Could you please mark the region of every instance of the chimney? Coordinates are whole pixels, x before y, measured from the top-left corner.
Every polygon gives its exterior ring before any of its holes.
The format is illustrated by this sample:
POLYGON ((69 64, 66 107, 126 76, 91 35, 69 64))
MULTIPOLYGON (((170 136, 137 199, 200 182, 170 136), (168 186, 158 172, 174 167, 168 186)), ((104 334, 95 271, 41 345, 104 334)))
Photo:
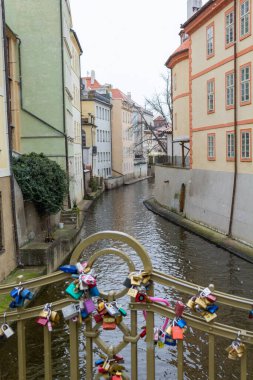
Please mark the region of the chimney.
POLYGON ((187 19, 188 19, 196 12, 202 7, 202 0, 187 0, 187 19))
POLYGON ((94 85, 95 77, 95 71, 93 70, 91 70, 91 84, 94 85))

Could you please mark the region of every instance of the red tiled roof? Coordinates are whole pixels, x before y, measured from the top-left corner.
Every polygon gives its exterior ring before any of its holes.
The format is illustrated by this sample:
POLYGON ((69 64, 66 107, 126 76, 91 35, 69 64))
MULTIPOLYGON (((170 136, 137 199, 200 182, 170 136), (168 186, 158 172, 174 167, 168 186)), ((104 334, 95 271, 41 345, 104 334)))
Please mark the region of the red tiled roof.
POLYGON ((128 98, 121 90, 117 89, 111 89, 112 97, 114 99, 121 99, 126 101, 130 100, 128 98))
POLYGON ((92 89, 97 89, 102 87, 101 85, 95 78, 94 83, 95 84, 91 84, 91 77, 83 77, 85 78, 81 78, 85 80, 85 86, 87 90, 89 89, 94 90, 92 89))
POLYGON ((172 56, 181 52, 182 51, 189 49, 190 41, 189 39, 186 39, 174 52, 171 56, 172 56))
POLYGON ((165 64, 167 68, 172 68, 177 60, 180 59, 181 56, 182 60, 187 54, 188 56, 188 52, 190 45, 190 41, 191 40, 187 39, 170 55, 170 56, 166 62, 165 64))

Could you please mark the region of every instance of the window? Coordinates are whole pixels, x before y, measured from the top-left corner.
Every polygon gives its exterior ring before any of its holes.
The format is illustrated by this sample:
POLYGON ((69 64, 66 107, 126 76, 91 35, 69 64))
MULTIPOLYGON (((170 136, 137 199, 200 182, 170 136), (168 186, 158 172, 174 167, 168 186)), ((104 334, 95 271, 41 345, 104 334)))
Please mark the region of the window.
POLYGON ((215 110, 215 92, 214 94, 215 88, 215 84, 214 79, 210 79, 207 83, 207 101, 208 113, 213 113, 215 110))
POLYGON ((227 161, 233 161, 235 157, 235 136, 234 131, 229 131, 226 136, 227 138, 226 145, 227 143, 227 161))
POLYGON ((99 130, 97 130, 97 142, 99 142, 99 130))
POLYGON ((104 108, 102 108, 102 118, 104 121, 104 108))
POLYGON ((234 72, 230 72, 226 73, 226 108, 229 109, 234 107, 234 72))
POLYGON ((243 0, 245 1, 241 1, 240 8, 240 38, 242 39, 250 35, 250 7, 249 0, 243 0))
POLYGON ((230 45, 233 44, 234 40, 234 11, 230 9, 230 10, 227 11, 225 15, 225 24, 226 22, 225 29, 226 43, 226 47, 232 46, 230 45))
POLYGON ((210 57, 214 56, 214 23, 213 23, 208 26, 207 27, 206 31, 207 45, 207 58, 212 58, 210 57))
POLYGON ((250 100, 251 94, 250 88, 251 72, 250 74, 251 64, 249 63, 240 68, 240 79, 241 83, 240 84, 240 100, 241 105, 245 105, 250 103, 251 99, 250 100))
POLYGON ((208 160, 214 160, 216 159, 215 154, 215 134, 213 133, 211 133, 207 135, 207 156, 208 160))
POLYGON ((244 129, 246 130, 241 130, 241 161, 251 161, 251 129, 244 129))

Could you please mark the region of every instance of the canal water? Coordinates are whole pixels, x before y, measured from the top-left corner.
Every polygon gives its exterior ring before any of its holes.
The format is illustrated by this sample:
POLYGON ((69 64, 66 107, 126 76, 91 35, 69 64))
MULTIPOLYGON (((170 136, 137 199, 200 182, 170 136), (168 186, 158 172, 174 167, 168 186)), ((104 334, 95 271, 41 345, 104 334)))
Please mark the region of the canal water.
MULTIPOLYGON (((151 197, 154 185, 153 180, 141 182, 104 193, 91 207, 86 214, 82 234, 83 238, 98 231, 109 230, 122 231, 131 235, 142 243, 150 255, 154 268, 172 275, 203 286, 213 283, 217 290, 245 297, 253 298, 253 265, 240 259, 152 213, 145 208, 143 201, 151 197)), ((184 344, 185 354, 185 380, 208 380, 207 372, 208 354, 207 335, 188 327, 184 344)), ((44 379, 43 368, 43 335, 42 330, 33 320, 26 324, 27 348, 27 379, 32 380, 40 380, 44 379)), ((70 379, 69 370, 68 325, 64 321, 52 331, 53 373, 53 379, 70 379)), ((119 289, 127 274, 127 267, 116 257, 109 254, 107 258, 99 259, 95 265, 97 276, 98 286, 108 291, 119 289)), ((16 337, 12 337, 7 341, 0 341, 0 379, 17 380, 17 360, 16 337)), ((225 348, 232 342, 217 339, 216 348, 216 379, 231 380, 236 380, 240 378, 239 373, 240 362, 228 360, 225 348)), ((166 346, 162 348, 156 348, 156 380, 167 379, 176 380, 177 376, 176 366, 177 360, 177 352, 175 347, 166 346)), ((222 306, 218 312, 218 321, 236 326, 238 330, 245 329, 252 330, 253 320, 248 319, 247 313, 222 306)), ((60 283, 42 290, 35 304, 43 304, 64 297, 64 293, 67 283, 60 283)), ((188 298, 172 289, 166 289, 161 286, 155 286, 156 295, 167 298, 173 305, 175 301, 181 299, 186 303, 188 298)), ((145 354, 145 341, 138 341, 138 363, 140 380, 146 380, 145 354)), ((83 327, 80 327, 79 342, 79 351, 81 379, 86 379, 85 372, 85 340, 83 334, 83 327)), ((102 332, 102 338, 109 344, 116 344, 122 340, 122 333, 117 329, 116 332, 102 332)), ((122 351, 130 378, 130 346, 122 351)), ((85 252, 83 257, 86 258, 99 247, 109 246, 104 243, 100 243, 85 252)), ((121 244, 115 244, 120 248, 126 250, 138 266, 138 261, 131 250, 121 244)), ((253 379, 253 367, 252 360, 248 361, 248 379, 253 379)), ((144 320, 141 312, 138 319, 141 328, 144 324, 144 320)), ((156 324, 159 328, 163 322, 160 317, 156 317, 156 324)), ((249 349, 247 354, 248 358, 252 358, 253 350, 249 349)), ((127 298, 123 298, 122 303, 127 309, 127 298)), ((99 352, 95 348, 94 355, 97 359, 99 352)), ((125 320, 127 324, 129 316, 125 320)))

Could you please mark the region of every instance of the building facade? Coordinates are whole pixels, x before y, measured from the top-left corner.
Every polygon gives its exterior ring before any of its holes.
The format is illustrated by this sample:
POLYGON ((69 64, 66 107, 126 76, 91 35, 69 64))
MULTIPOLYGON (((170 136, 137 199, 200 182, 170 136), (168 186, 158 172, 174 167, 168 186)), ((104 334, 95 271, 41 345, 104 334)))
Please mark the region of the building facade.
POLYGON ((84 159, 84 164, 87 168, 91 167, 93 176, 102 177, 105 179, 112 176, 112 152, 111 145, 112 147, 111 124, 111 109, 112 107, 110 94, 107 88, 99 84, 95 78, 95 72, 93 71, 91 77, 86 77, 82 79, 83 86, 82 95, 82 129, 85 134, 84 159))
POLYGON ((131 97, 124 94, 121 90, 117 89, 111 89, 113 109, 112 110, 112 171, 117 175, 123 175, 125 179, 133 178, 134 174, 134 138, 132 120, 133 107, 131 97))
POLYGON ((11 129, 10 122, 11 118, 10 111, 8 116, 8 110, 7 106, 8 100, 6 84, 6 69, 8 73, 8 67, 5 67, 5 56, 7 61, 7 41, 3 32, 3 28, 5 28, 2 17, 2 2, 0 2, 0 281, 4 279, 16 266, 16 252, 14 228, 13 209, 13 204, 11 194, 11 180, 10 157, 10 149, 11 129), (6 42, 6 48, 5 50, 4 41, 6 42))
POLYGON ((180 193, 180 189, 183 183, 186 189, 185 207, 183 211, 187 217, 249 244, 253 244, 252 232, 253 224, 253 204, 247 200, 253 196, 252 131, 253 124, 252 113, 252 76, 253 40, 252 31, 253 5, 252 0, 243 0, 233 1, 217 0, 214 7, 213 1, 208 1, 183 24, 183 33, 188 40, 183 41, 178 51, 174 53, 167 62, 172 71, 173 81, 174 116, 173 116, 174 132, 184 136, 189 135, 190 145, 190 171, 178 171, 170 174, 173 179, 173 188, 170 200, 165 198, 165 191, 157 189, 158 200, 171 207, 174 193, 180 193))
MULTIPOLYGON (((43 153, 60 164, 69 177, 69 206, 73 205, 76 195, 80 193, 79 184, 75 181, 74 144, 75 138, 73 124, 72 64, 72 54, 71 31, 72 24, 69 0, 54 1, 46 0, 42 2, 30 0, 14 0, 6 3, 6 21, 9 28, 17 33, 19 49, 19 60, 20 100, 21 104, 20 119, 21 126, 20 133, 20 152, 24 154, 32 152, 43 153)), ((83 168, 79 167, 77 176, 81 176, 83 168)))

